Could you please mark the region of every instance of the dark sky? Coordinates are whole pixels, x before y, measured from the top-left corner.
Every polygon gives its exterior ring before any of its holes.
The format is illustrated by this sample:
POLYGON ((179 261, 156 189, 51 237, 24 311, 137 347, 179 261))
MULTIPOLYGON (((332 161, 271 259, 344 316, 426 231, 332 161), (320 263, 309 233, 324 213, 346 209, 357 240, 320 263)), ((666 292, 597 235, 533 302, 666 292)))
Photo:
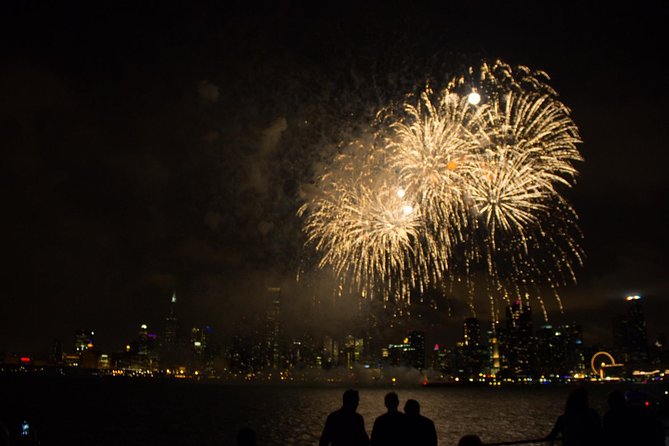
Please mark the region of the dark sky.
MULTIPOLYGON (((102 349, 114 351, 145 322, 159 332, 171 293, 176 289, 183 319, 194 325, 212 324, 220 332, 230 331, 240 316, 259 308, 265 286, 280 284, 291 294, 294 318, 310 317, 308 299, 290 288, 303 253, 297 212, 299 185, 309 181, 314 164, 325 161, 341 129, 353 128, 378 107, 421 87, 427 79, 442 83, 463 66, 497 58, 548 72, 564 103, 570 107, 583 139, 579 181, 568 196, 580 216, 587 259, 578 273, 579 284, 562 290, 565 314, 553 313, 551 319, 583 322, 588 340, 608 342, 611 317, 624 296, 632 292, 646 295, 651 336, 662 330, 669 310, 666 197, 668 191, 666 30, 668 8, 657 3, 636 2, 625 7, 542 6, 464 2, 468 6, 405 2, 365 2, 364 6, 329 1, 317 8, 286 0, 272 5, 225 6, 222 2, 78 2, 13 1, 0 5, 0 146, 3 152, 1 229, 4 261, 0 299, 0 350, 46 352, 56 337, 70 347, 75 329, 95 329, 102 349)), ((445 322, 457 326, 465 315, 456 311, 445 322)), ((312 294, 326 294, 322 283, 312 294)))

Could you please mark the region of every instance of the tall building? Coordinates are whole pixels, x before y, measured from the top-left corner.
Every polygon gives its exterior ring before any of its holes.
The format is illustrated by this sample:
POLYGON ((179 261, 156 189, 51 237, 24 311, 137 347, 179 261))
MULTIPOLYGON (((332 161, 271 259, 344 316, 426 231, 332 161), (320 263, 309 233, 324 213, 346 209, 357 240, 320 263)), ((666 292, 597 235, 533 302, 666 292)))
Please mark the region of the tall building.
POLYGON ((546 377, 555 378, 569 378, 585 372, 585 360, 583 350, 583 344, 581 327, 575 323, 555 326, 548 324, 542 325, 537 331, 536 337, 537 349, 537 357, 539 372, 546 377))
POLYGON ((202 373, 206 371, 211 371, 211 362, 213 358, 213 352, 212 345, 210 345, 210 336, 213 330, 211 326, 208 325, 204 327, 191 327, 189 344, 190 348, 190 369, 199 373, 202 373))
POLYGON ((165 320, 163 328, 163 334, 160 340, 160 359, 161 367, 166 370, 173 370, 179 367, 184 367, 188 361, 188 352, 185 343, 188 339, 180 339, 180 328, 177 316, 177 301, 176 292, 173 293, 170 299, 168 311, 165 320))
POLYGON ((508 307, 506 311, 506 325, 503 335, 502 350, 506 367, 509 373, 516 377, 524 377, 529 376, 533 373, 534 346, 532 314, 529 304, 524 304, 518 300, 508 307))
POLYGON ((467 318, 464 323, 463 334, 463 342, 465 347, 479 347, 481 342, 480 335, 480 324, 478 318, 467 318))
POLYGON ((339 365, 339 342, 334 338, 329 336, 325 336, 323 340, 322 359, 321 361, 324 368, 328 369, 336 367, 339 365))
POLYGON ((431 363, 430 365, 433 370, 441 372, 447 372, 450 366, 449 361, 449 356, 451 352, 445 345, 439 344, 434 344, 432 351, 431 358, 431 363))
POLYGON ((488 362, 488 366, 486 370, 488 374, 494 377, 498 374, 501 368, 500 346, 497 332, 498 332, 497 323, 493 323, 492 329, 487 331, 488 344, 487 355, 488 362))
POLYGON ((567 343, 566 366, 571 376, 578 374, 584 374, 586 370, 586 355, 584 350, 583 331, 581 325, 574 322, 568 324, 564 324, 559 327, 566 335, 567 343))
POLYGON ((149 346, 149 337, 148 328, 147 324, 141 324, 140 328, 138 332, 136 354, 143 356, 148 356, 149 346))
POLYGON ((232 338, 228 353, 230 364, 230 368, 233 373, 238 373, 245 374, 263 371, 267 369, 267 362, 266 334, 262 323, 264 318, 256 318, 244 316, 235 323, 235 334, 232 338))
POLYGON ((267 331, 266 344, 268 360, 268 367, 272 369, 280 369, 282 365, 281 356, 280 339, 281 317, 281 289, 277 287, 271 287, 267 289, 270 304, 266 314, 266 327, 267 331))
POLYGON ((398 366, 412 367, 420 370, 425 369, 426 360, 425 349, 425 335, 423 331, 415 330, 409 332, 401 344, 389 344, 387 351, 388 358, 391 365, 398 366))
POLYGON ((356 337, 352 335, 349 335, 344 338, 342 350, 341 352, 346 366, 349 369, 353 369, 354 365, 360 362, 360 359, 363 352, 364 346, 364 339, 356 337))
POLYGON ((476 377, 483 372, 486 364, 486 351, 483 347, 481 340, 480 321, 476 318, 467 318, 463 325, 463 340, 459 350, 461 358, 459 366, 463 370, 463 374, 469 377, 476 377))
POLYGON ((411 366, 415 368, 420 370, 425 369, 425 332, 417 330, 415 330, 408 333, 409 344, 411 348, 409 358, 409 362, 411 366))
POLYGON ((176 303, 177 305, 176 291, 174 291, 171 298, 167 318, 166 316, 165 321, 163 339, 163 348, 169 349, 174 347, 177 343, 178 321, 176 315, 176 303))
POLYGON ((125 351, 117 355, 115 362, 118 368, 125 368, 136 371, 155 371, 158 367, 157 335, 149 332, 147 324, 141 324, 137 333, 136 338, 127 343, 125 347, 125 351))
POLYGON ((649 357, 648 353, 649 351, 646 323, 643 308, 644 298, 637 295, 625 297, 625 308, 624 313, 618 316, 614 322, 614 337, 615 345, 624 362, 636 364, 647 362, 649 357))

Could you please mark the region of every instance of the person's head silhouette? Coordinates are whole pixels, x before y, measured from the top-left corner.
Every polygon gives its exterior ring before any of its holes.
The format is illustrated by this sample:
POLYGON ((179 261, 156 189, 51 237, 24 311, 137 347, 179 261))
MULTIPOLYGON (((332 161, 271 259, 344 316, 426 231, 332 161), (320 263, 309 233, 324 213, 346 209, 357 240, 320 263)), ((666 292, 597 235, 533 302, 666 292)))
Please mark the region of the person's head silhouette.
POLYGON ((616 389, 609 394, 607 400, 609 408, 613 410, 618 410, 626 408, 626 402, 625 397, 622 391, 616 389))
POLYGON ((582 388, 574 389, 567 399, 565 411, 567 413, 580 412, 588 409, 588 394, 586 389, 582 388))
POLYGON ((256 446, 256 438, 255 431, 249 428, 243 428, 238 431, 237 442, 238 446, 256 446))
POLYGON ((483 445, 483 444, 480 438, 476 435, 466 435, 461 438, 458 443, 458 446, 479 446, 483 445))
POLYGON ((349 389, 344 392, 343 397, 343 407, 350 410, 354 411, 357 409, 359 402, 359 395, 357 390, 349 389))
POLYGON ((397 411, 397 409, 399 405, 399 400, 398 395, 394 392, 389 392, 389 393, 385 395, 384 402, 386 408, 390 411, 397 411))
POLYGON ((406 415, 413 416, 418 416, 420 413, 420 407, 419 402, 413 399, 408 399, 405 404, 404 407, 404 411, 406 415))

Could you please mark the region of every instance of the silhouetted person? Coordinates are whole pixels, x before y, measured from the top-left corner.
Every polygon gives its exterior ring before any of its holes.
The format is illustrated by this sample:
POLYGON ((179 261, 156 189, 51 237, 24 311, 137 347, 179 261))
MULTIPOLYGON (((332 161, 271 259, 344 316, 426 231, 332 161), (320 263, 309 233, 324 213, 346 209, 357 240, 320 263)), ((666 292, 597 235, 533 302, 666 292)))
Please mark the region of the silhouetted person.
POLYGON ((239 430, 237 437, 237 446, 256 446, 256 438, 255 431, 249 428, 243 428, 239 430))
POLYGON ((372 446, 396 446, 411 444, 407 439, 406 434, 407 428, 406 415, 398 411, 399 399, 395 392, 389 392, 384 399, 384 403, 388 411, 376 419, 372 430, 371 441, 372 446))
POLYGON ((609 408, 603 417, 603 444, 609 446, 623 446, 635 444, 633 433, 634 429, 633 424, 633 413, 627 405, 624 394, 619 390, 615 390, 609 394, 607 401, 609 408))
POLYGON ((417 400, 408 399, 404 406, 404 412, 406 417, 407 429, 407 438, 408 444, 415 446, 437 446, 437 434, 433 421, 426 417, 420 415, 420 406, 417 400))
POLYGON ((602 432, 600 416, 596 411, 588 406, 588 400, 587 391, 582 388, 578 388, 571 393, 567 400, 564 414, 559 416, 553 429, 546 438, 549 440, 554 440, 561 434, 563 446, 589 446, 601 444, 601 436, 602 432))
POLYGON ((482 446, 483 444, 480 438, 476 435, 466 435, 461 438, 458 443, 458 446, 482 446))
POLYGON ((369 438, 365 430, 363 417, 356 412, 359 402, 359 393, 355 390, 349 389, 344 392, 343 397, 343 406, 338 410, 333 412, 327 417, 324 429, 319 442, 319 446, 367 446, 369 443, 369 438))
POLYGON ((0 421, 0 446, 9 446, 10 444, 10 436, 8 427, 4 424, 4 423, 1 418, 0 421))
POLYGON ((650 402, 643 393, 636 391, 629 391, 627 394, 627 400, 631 415, 631 434, 632 444, 636 445, 653 446, 665 446, 665 431, 664 427, 654 414, 650 406, 650 402))

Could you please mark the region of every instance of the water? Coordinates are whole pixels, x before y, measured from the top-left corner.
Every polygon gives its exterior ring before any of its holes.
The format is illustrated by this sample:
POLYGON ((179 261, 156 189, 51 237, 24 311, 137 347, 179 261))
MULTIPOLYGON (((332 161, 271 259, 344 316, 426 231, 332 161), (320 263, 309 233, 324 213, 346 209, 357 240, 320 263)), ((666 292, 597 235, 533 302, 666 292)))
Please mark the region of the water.
MULTIPOLYGON (((327 414, 340 407, 343 388, 278 386, 231 386, 212 383, 195 383, 175 381, 78 378, 0 377, 0 396, 2 400, 2 415, 6 422, 21 423, 17 418, 30 417, 38 431, 43 445, 196 445, 234 445, 237 430, 248 425, 256 431, 259 445, 316 445, 327 414)), ((566 398, 573 386, 544 386, 536 387, 466 388, 394 388, 402 404, 411 397, 421 403, 421 413, 435 421, 440 445, 455 445, 462 435, 475 433, 487 442, 543 437, 549 432, 557 416, 562 412, 566 398)), ((383 397, 391 388, 360 388, 360 405, 357 411, 364 416, 367 431, 371 432, 373 420, 384 411, 383 397)), ((591 386, 591 405, 603 414, 607 394, 613 389, 609 386, 591 386)))

